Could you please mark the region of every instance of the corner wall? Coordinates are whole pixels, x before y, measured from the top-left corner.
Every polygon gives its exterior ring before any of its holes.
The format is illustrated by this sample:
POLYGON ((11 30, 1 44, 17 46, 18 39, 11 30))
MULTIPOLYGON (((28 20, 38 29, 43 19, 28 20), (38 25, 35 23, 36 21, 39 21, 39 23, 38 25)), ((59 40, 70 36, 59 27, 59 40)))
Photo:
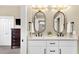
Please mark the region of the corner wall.
POLYGON ((28 50, 27 45, 27 6, 21 6, 20 13, 21 11, 20 15, 21 19, 21 46, 20 53, 22 54, 26 54, 27 52, 27 48, 28 50))

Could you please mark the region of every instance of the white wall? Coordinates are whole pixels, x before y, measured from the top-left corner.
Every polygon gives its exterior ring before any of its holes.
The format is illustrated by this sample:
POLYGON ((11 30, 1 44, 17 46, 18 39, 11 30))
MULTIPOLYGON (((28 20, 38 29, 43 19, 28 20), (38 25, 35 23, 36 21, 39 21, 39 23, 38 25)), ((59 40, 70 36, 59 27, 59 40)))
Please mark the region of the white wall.
POLYGON ((21 14, 21 54, 26 54, 27 52, 27 6, 21 6, 21 11, 20 9, 21 13, 20 16, 21 14), (22 41, 23 39, 23 43, 22 41))

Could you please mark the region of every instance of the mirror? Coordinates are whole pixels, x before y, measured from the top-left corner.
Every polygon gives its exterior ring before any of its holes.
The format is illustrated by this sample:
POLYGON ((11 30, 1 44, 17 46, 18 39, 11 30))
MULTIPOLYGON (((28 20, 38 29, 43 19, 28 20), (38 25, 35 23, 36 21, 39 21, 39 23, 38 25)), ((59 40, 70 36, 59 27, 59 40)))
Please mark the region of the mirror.
POLYGON ((45 30, 46 26, 46 19, 45 14, 41 11, 39 9, 39 11, 35 13, 34 18, 34 22, 33 20, 34 25, 34 29, 36 33, 41 33, 45 30))
POLYGON ((65 28, 65 16, 63 12, 59 11, 55 13, 57 14, 54 15, 53 21, 53 25, 55 32, 59 33, 63 33, 63 32, 65 28))

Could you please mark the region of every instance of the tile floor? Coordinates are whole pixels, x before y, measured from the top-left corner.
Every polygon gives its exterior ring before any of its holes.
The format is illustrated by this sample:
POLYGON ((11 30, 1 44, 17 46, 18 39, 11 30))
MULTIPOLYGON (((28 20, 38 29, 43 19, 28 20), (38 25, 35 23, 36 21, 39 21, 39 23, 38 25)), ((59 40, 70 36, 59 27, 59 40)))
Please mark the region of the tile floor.
POLYGON ((9 46, 0 46, 0 54, 20 54, 20 48, 15 49, 11 49, 11 47, 9 46))

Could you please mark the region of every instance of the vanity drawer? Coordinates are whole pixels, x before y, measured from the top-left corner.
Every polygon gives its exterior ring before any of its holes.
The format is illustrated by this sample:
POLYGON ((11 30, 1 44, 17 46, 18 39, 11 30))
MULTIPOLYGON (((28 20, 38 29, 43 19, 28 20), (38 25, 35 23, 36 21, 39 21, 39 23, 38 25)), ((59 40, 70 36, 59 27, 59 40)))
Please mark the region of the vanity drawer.
POLYGON ((36 47, 39 47, 46 46, 46 41, 28 41, 28 47, 30 46, 34 47, 32 46, 36 47))
POLYGON ((47 47, 47 54, 58 54, 58 47, 47 47))
POLYGON ((57 47, 58 45, 58 41, 47 41, 47 46, 50 47, 48 46, 52 47, 50 46, 54 47, 57 47))
POLYGON ((77 45, 77 41, 59 41, 60 48, 61 47, 76 47, 77 45))

